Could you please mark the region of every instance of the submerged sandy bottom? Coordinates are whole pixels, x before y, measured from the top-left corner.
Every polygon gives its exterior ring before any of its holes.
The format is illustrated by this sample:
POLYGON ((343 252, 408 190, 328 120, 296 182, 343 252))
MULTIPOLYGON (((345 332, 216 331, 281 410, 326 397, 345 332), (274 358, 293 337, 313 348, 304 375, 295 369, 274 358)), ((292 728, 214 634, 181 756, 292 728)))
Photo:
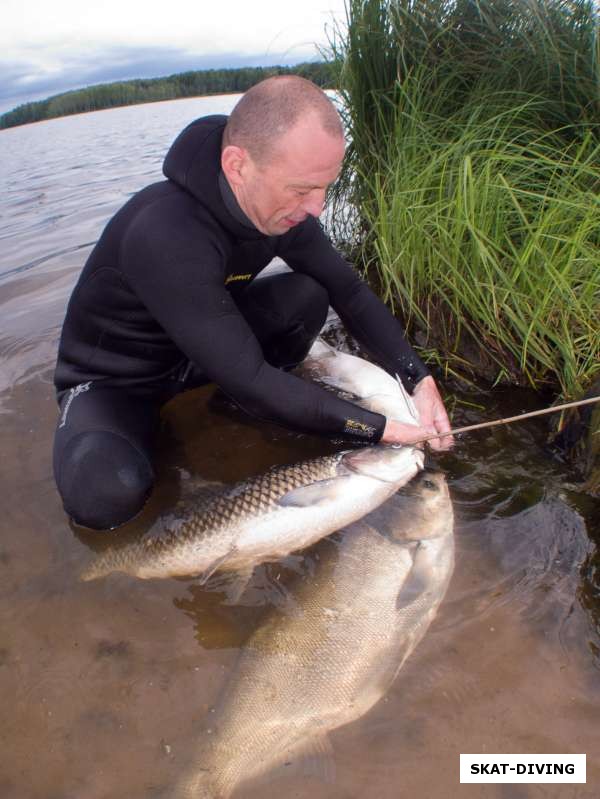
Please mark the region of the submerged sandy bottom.
MULTIPOLYGON (((456 570, 445 600, 434 623, 385 698, 361 720, 332 734, 337 777, 330 784, 311 774, 278 774, 240 787, 235 796, 346 799, 427 796, 433 799, 545 797, 582 799, 598 795, 600 764, 598 741, 599 675, 590 645, 598 642, 590 619, 578 600, 581 567, 590 551, 585 519, 562 486, 563 477, 542 456, 535 436, 515 429, 460 445, 437 461, 446 471, 456 513, 456 570), (587 753, 588 785, 458 785, 460 752, 587 753)), ((50 450, 56 413, 47 369, 4 395, 2 495, 0 698, 2 708, 0 794, 4 799, 100 799, 168 797, 179 775, 189 768, 208 713, 232 667, 237 650, 278 596, 273 587, 274 567, 259 569, 242 607, 229 606, 223 593, 201 587, 196 580, 141 581, 119 574, 91 583, 78 582, 78 573, 96 550, 111 543, 112 537, 73 531, 65 518, 51 478, 50 450)), ((160 442, 158 488, 143 516, 119 535, 138 536, 177 497, 182 470, 230 482, 277 464, 330 451, 328 443, 250 422, 240 414, 210 409, 208 388, 182 396, 166 408, 160 442)), ((293 591, 293 573, 283 568, 281 581, 293 591)))
MULTIPOLYGON (((57 414, 51 383, 57 340, 71 286, 107 219, 136 189, 161 178, 160 167, 166 148, 186 123, 203 114, 228 112, 236 98, 200 98, 104 111, 1 132, 0 177, 6 189, 0 197, 0 420, 2 427, 0 546, 0 799, 169 799, 179 778, 189 768, 212 708, 242 645, 272 605, 293 589, 293 569, 259 568, 241 607, 227 606, 225 594, 191 579, 144 582, 118 574, 85 584, 77 576, 97 550, 112 543, 114 537, 72 530, 62 510, 51 475, 51 446, 57 414)), ((569 475, 543 453, 544 423, 536 421, 467 438, 435 462, 446 472, 456 515, 456 570, 438 616, 384 699, 357 722, 332 734, 337 776, 331 784, 312 774, 279 773, 240 787, 234 799, 308 798, 323 799, 593 799, 600 794, 600 571, 596 552, 600 537, 600 504, 568 489, 569 475), (587 785, 459 785, 459 753, 587 753, 587 785)), ((157 456, 158 486, 144 514, 118 537, 137 537, 178 498, 183 471, 231 483, 272 466, 332 451, 330 443, 256 423, 209 402, 211 388, 177 398, 166 410, 157 456)), ((523 392, 497 389, 492 395, 471 390, 455 408, 455 423, 466 424, 538 408, 541 400, 523 392)))

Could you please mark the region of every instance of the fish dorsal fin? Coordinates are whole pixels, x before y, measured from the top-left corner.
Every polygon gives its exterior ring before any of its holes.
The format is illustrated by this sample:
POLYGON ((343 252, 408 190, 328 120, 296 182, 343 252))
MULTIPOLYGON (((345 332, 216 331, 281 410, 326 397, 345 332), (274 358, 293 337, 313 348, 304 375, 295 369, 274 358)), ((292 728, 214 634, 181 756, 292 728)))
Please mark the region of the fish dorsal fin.
POLYGON ((198 475, 186 475, 180 482, 180 498, 179 502, 187 504, 191 502, 203 503, 211 500, 223 493, 229 487, 221 482, 214 481, 210 481, 198 475))
POLYGON ((341 497, 343 491, 345 490, 346 480, 349 476, 350 472, 337 477, 320 481, 293 489, 285 494, 277 500, 277 504, 283 507, 310 507, 324 505, 332 502, 341 497))
POLYGON ((287 747, 271 761, 272 769, 287 774, 293 774, 312 775, 330 784, 334 782, 336 773, 332 746, 326 733, 318 733, 308 738, 287 747))

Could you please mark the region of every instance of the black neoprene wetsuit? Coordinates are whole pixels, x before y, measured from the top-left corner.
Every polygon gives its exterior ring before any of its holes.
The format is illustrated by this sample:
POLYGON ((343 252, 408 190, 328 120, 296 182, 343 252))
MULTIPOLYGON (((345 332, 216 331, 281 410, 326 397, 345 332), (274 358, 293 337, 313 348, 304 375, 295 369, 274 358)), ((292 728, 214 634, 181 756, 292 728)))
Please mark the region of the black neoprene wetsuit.
POLYGON ((368 440, 378 440, 384 428, 384 418, 339 399, 324 389, 269 365, 235 302, 236 294, 277 255, 293 269, 311 276, 327 290, 331 303, 350 332, 390 373, 397 373, 409 386, 428 372, 406 341, 398 322, 331 245, 316 219, 311 217, 282 236, 268 237, 233 216, 224 201, 219 183, 221 138, 227 117, 213 116, 200 119, 186 128, 171 147, 163 168, 169 180, 151 185, 134 196, 109 223, 84 268, 70 301, 61 338, 56 375, 57 391, 94 380, 125 387, 162 381, 190 359, 249 413, 313 433, 366 438, 347 429, 349 417, 374 429, 368 440))
MULTIPOLYGON (((69 303, 60 342, 55 381, 61 407, 61 440, 54 470, 62 471, 67 424, 74 398, 92 386, 107 396, 139 396, 164 401, 165 389, 193 366, 252 415, 303 431, 368 443, 380 440, 386 420, 280 368, 292 364, 270 361, 250 316, 243 307, 257 274, 277 255, 299 276, 322 292, 360 344, 390 373, 399 375, 409 390, 429 372, 406 341, 399 323, 333 247, 316 219, 310 217, 283 235, 270 237, 259 232, 240 209, 220 169, 221 140, 227 117, 211 116, 196 120, 182 132, 171 147, 164 162, 165 181, 152 184, 133 196, 109 222, 83 269, 69 303)), ((63 497, 69 492, 56 477, 63 497)))

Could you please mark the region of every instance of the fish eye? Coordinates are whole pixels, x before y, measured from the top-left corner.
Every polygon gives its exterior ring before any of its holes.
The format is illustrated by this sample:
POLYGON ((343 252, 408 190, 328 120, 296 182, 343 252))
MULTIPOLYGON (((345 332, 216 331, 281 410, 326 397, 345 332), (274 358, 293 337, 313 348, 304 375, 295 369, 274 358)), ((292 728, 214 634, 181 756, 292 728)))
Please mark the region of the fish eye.
POLYGON ((423 482, 423 486, 428 489, 435 490, 437 490, 437 486, 433 481, 428 479, 424 479, 423 482))

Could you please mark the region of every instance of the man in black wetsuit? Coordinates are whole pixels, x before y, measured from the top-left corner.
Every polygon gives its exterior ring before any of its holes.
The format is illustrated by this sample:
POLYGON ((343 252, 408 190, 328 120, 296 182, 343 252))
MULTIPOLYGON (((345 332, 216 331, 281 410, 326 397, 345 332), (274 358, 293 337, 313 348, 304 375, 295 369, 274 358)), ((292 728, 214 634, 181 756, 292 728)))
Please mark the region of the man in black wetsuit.
MULTIPOLYGON (((60 410, 54 449, 54 474, 66 511, 76 523, 96 529, 114 528, 137 515, 153 487, 152 451, 161 406, 182 389, 212 381, 249 414, 303 431, 365 443, 408 443, 420 436, 451 429, 433 378, 404 338, 400 325, 332 246, 318 222, 328 186, 337 178, 344 152, 344 137, 339 117, 329 98, 313 84, 298 77, 277 77, 249 89, 230 116, 209 116, 194 121, 175 140, 164 161, 165 181, 148 186, 130 199, 108 224, 85 265, 69 303, 60 343, 55 379, 60 410), (331 303, 351 333, 389 373, 398 374, 413 396, 421 415, 422 428, 410 427, 356 406, 285 370, 303 360, 324 322, 331 303), (277 255, 293 269, 289 273, 252 280, 277 255)), ((449 437, 432 442, 435 449, 450 446, 449 437)))

